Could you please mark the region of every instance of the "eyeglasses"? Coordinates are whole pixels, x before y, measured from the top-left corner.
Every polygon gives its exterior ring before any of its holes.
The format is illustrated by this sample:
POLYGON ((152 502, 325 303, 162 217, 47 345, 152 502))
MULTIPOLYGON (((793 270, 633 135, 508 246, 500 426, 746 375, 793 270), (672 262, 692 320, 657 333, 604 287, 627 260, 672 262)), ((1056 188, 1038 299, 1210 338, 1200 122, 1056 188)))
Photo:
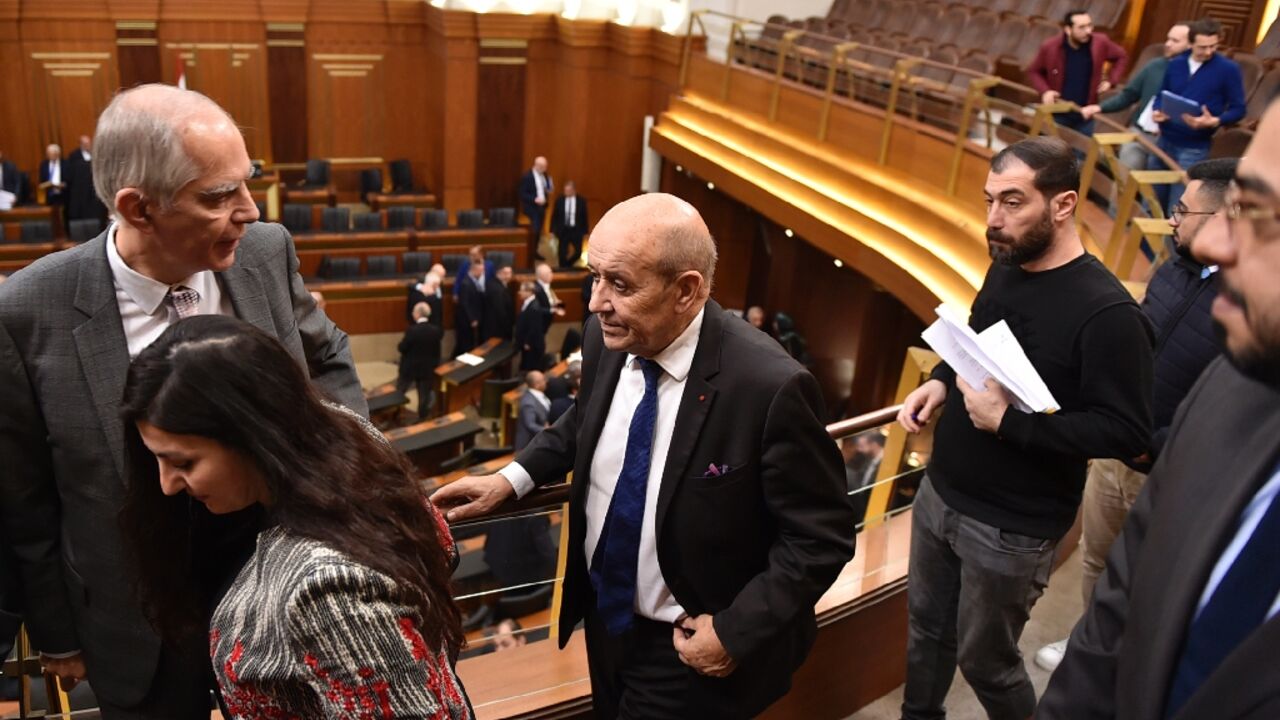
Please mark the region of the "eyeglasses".
POLYGON ((1198 215, 1213 215, 1217 213, 1209 211, 1191 211, 1183 204, 1179 201, 1173 208, 1171 212, 1171 217, 1175 222, 1180 223, 1184 221, 1187 216, 1198 215))
POLYGON ((1273 207, 1261 207, 1243 204, 1238 201, 1233 201, 1226 204, 1226 216, 1229 220, 1228 228, 1235 229, 1246 221, 1254 238, 1260 240, 1268 240, 1280 235, 1280 210, 1273 207))

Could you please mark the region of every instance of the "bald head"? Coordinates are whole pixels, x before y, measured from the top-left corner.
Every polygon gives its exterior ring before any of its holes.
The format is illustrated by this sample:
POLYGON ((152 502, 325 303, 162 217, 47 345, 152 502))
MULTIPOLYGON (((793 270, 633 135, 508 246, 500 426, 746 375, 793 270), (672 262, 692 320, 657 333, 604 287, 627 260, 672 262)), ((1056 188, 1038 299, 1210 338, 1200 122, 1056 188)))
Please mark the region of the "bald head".
POLYGON ((672 279, 684 272, 696 270, 704 279, 704 296, 710 294, 717 258, 716 247, 708 228, 696 209, 686 201, 667 193, 651 193, 634 197, 615 206, 606 213, 600 224, 610 221, 631 228, 631 244, 642 250, 647 250, 657 271, 666 278, 672 279))
POLYGON ((533 169, 540 173, 546 173, 548 164, 547 159, 543 156, 539 156, 534 159, 533 165, 533 169))
POLYGON ((197 139, 239 137, 240 133, 232 118, 216 103, 200 93, 160 84, 150 84, 123 91, 116 96, 100 116, 95 134, 94 163, 94 186, 100 200, 110 209, 116 208, 116 197, 120 190, 132 187, 167 210, 180 189, 200 176, 202 169, 191 148, 197 139))
POLYGON ((547 384, 545 375, 539 371, 531 371, 527 373, 525 380, 528 387, 540 391, 545 391, 547 384))

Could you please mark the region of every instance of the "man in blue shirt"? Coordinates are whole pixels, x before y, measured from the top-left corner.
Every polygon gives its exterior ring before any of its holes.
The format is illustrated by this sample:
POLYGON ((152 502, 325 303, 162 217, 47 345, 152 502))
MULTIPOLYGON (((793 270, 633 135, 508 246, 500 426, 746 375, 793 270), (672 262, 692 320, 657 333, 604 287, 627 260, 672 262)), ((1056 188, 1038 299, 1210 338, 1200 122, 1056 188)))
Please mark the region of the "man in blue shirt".
MULTIPOLYGON (((1191 49, 1170 61, 1161 90, 1171 92, 1196 102, 1202 108, 1199 115, 1184 113, 1177 117, 1171 117, 1162 110, 1162 94, 1157 94, 1154 106, 1153 118, 1160 126, 1159 148, 1169 155, 1181 168, 1186 168, 1208 157, 1213 136, 1219 126, 1235 123, 1244 118, 1246 102, 1241 71, 1235 62, 1216 53, 1221 34, 1221 23, 1208 17, 1192 23, 1190 31, 1191 49)), ((1181 184, 1156 187, 1157 194, 1168 214, 1183 195, 1185 186, 1181 184)), ((1164 162, 1153 156, 1148 163, 1148 169, 1165 169, 1164 162)))

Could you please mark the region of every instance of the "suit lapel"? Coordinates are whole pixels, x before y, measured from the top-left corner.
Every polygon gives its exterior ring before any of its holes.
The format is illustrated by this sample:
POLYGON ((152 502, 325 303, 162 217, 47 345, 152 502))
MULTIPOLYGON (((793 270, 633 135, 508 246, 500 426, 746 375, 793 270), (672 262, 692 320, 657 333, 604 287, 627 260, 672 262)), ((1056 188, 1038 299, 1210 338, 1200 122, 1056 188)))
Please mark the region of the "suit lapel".
POLYGON ((707 300, 697 346, 676 417, 674 428, 663 471, 655 515, 656 535, 661 538, 664 518, 673 497, 685 475, 694 449, 700 437, 702 428, 715 399, 717 390, 709 380, 719 372, 720 353, 723 330, 723 312, 715 301, 707 300))
POLYGON ((236 263, 229 269, 218 274, 222 277, 225 291, 229 294, 237 317, 252 324, 273 337, 279 336, 271 316, 269 304, 256 268, 250 268, 243 265, 238 252, 236 263))
POLYGON ((106 232, 91 241, 89 257, 80 263, 74 307, 89 318, 73 330, 73 336, 82 371, 91 393, 94 406, 119 477, 124 479, 123 432, 119 415, 130 359, 111 272, 106 255, 106 232))
MULTIPOLYGON (((1182 505, 1181 516, 1195 519, 1195 528, 1184 544, 1163 561, 1174 565, 1169 571, 1168 602, 1163 603, 1155 627, 1168 629, 1152 639, 1147 669, 1150 686, 1159 688, 1162 700, 1166 695, 1184 643, 1190 620, 1194 615, 1206 582, 1226 545, 1237 531, 1240 514, 1275 468, 1274 438, 1280 437, 1280 413, 1268 404, 1274 401, 1274 394, 1260 391, 1255 383, 1241 379, 1225 387, 1215 406, 1197 410, 1211 417, 1232 418, 1222 424, 1217 435, 1222 441, 1217 448, 1239 446, 1241 439, 1248 438, 1243 448, 1224 463, 1212 468, 1202 465, 1205 475, 1194 497, 1168 498, 1182 505)), ((1236 372, 1220 367, 1217 372, 1236 372)))
POLYGON ((1274 617, 1249 636, 1223 662, 1175 716, 1175 720, 1198 718, 1246 718, 1267 700, 1275 697, 1280 686, 1280 664, 1274 661, 1275 649, 1280 643, 1280 616, 1274 617))

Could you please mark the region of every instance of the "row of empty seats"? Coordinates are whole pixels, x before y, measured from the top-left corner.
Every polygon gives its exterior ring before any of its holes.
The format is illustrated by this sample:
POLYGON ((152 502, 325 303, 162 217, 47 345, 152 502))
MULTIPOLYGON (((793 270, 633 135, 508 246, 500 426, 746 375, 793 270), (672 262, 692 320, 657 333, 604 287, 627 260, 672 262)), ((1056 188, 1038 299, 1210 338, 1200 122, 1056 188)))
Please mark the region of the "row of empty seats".
MULTIPOLYGON (((41 243, 50 243, 55 239, 51 222, 38 220, 30 220, 20 223, 18 236, 14 238, 7 238, 4 224, 0 223, 0 243, 7 242, 16 242, 36 244, 41 243)), ((86 242, 101 233, 103 226, 102 222, 95 218, 71 220, 69 224, 69 239, 74 242, 86 242)))
MULTIPOLYGON (((368 256, 364 258, 364 265, 362 273, 362 257, 324 256, 321 260, 318 272, 319 277, 329 280, 347 280, 365 278, 392 278, 400 276, 420 276, 425 274, 433 263, 433 253, 429 251, 407 251, 398 256, 390 254, 368 256)), ((460 267, 469 261, 469 254, 445 253, 440 256, 440 263, 445 267, 448 278, 455 277, 460 267)), ((495 268, 514 265, 516 254, 512 251, 488 250, 485 257, 492 262, 495 268)))
MULTIPOLYGON (((393 206, 384 211, 351 213, 350 209, 345 207, 322 207, 319 227, 313 227, 312 204, 285 204, 282 209, 282 222, 291 233, 326 232, 377 232, 385 230, 437 230, 450 228, 448 211, 440 209, 421 210, 422 218, 420 224, 417 218, 420 209, 410 206, 393 206)), ((486 222, 485 213, 480 209, 459 210, 456 214, 456 227, 460 229, 477 229, 487 227, 516 227, 516 210, 510 207, 490 208, 486 222)))

